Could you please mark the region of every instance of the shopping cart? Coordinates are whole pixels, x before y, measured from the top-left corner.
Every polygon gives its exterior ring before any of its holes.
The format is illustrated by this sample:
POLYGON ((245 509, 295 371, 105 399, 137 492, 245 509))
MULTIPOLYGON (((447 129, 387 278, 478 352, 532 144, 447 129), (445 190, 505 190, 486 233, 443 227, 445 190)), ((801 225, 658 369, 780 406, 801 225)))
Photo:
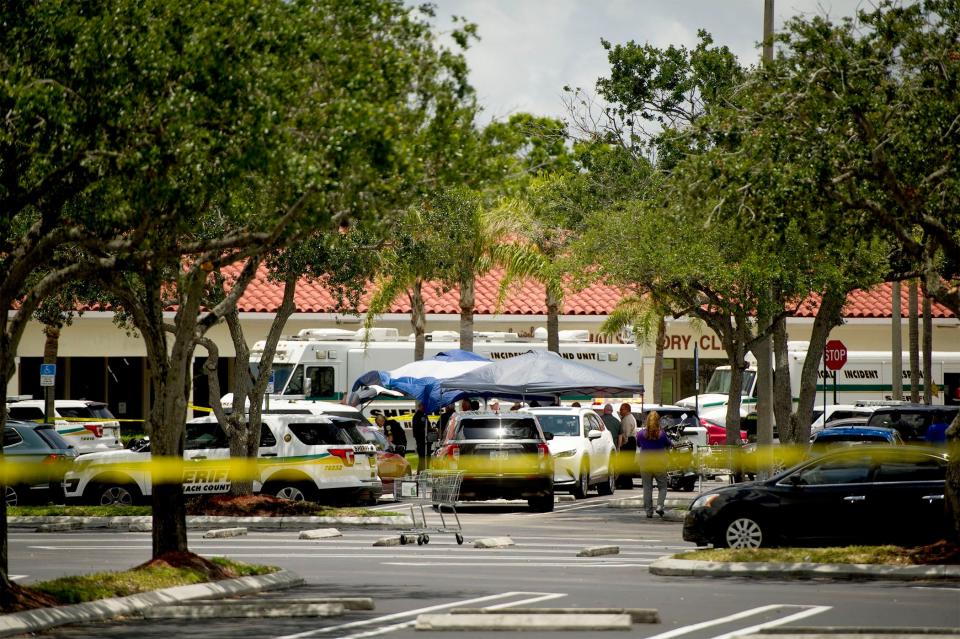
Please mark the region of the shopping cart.
POLYGON ((453 533, 458 544, 463 544, 462 527, 456 509, 463 473, 459 471, 450 471, 428 470, 421 473, 413 480, 395 480, 394 495, 397 500, 411 500, 410 506, 411 518, 413 523, 412 528, 402 533, 399 541, 405 545, 414 541, 419 545, 427 544, 430 540, 430 533, 453 533), (429 521, 427 515, 428 509, 435 511, 438 515, 439 521, 429 521), (453 519, 449 524, 448 520, 452 513, 453 519))

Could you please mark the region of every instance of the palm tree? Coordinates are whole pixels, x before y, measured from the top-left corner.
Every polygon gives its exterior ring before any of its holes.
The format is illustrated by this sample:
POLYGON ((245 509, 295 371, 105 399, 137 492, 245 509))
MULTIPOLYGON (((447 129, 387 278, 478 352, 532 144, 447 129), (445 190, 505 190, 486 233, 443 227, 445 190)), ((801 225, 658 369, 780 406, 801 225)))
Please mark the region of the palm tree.
POLYGON ((655 403, 660 403, 662 398, 663 359, 665 329, 665 310, 649 294, 633 293, 622 298, 598 330, 604 335, 619 335, 627 329, 632 330, 637 346, 649 345, 652 340, 655 346, 654 377, 652 393, 655 403))

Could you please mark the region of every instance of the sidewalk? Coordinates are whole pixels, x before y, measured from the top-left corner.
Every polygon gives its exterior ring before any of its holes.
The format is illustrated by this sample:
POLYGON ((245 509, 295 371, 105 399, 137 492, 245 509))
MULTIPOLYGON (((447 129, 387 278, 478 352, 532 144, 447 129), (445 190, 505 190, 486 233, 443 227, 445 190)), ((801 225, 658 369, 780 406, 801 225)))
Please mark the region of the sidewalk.
MULTIPOLYGON (((287 530, 297 530, 315 528, 323 525, 356 526, 377 529, 399 529, 412 527, 413 523, 408 515, 377 517, 327 517, 313 516, 291 517, 240 517, 218 516, 190 516, 186 517, 188 529, 203 529, 242 526, 252 529, 287 530)), ((152 516, 85 517, 67 516, 22 516, 8 518, 8 528, 35 528, 48 524, 68 524, 71 528, 82 529, 110 528, 127 530, 133 524, 143 525, 152 523, 152 516)))

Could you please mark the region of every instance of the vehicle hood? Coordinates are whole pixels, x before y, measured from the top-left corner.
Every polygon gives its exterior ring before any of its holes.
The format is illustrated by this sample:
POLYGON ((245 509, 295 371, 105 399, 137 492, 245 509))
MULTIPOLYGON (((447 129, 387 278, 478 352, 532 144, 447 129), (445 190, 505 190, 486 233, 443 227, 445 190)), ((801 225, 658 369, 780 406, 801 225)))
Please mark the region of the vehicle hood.
POLYGON ((117 449, 108 451, 94 452, 77 456, 75 463, 77 464, 94 463, 98 464, 105 463, 118 463, 140 461, 146 461, 150 459, 150 453, 146 452, 137 452, 126 449, 117 449))
POLYGON ((676 406, 681 406, 685 408, 695 408, 698 404, 701 417, 705 411, 720 406, 724 406, 727 402, 728 396, 725 394, 712 393, 710 394, 701 394, 698 396, 690 396, 682 399, 676 402, 676 406))
POLYGON ((578 449, 580 444, 581 438, 577 436, 555 436, 553 439, 547 442, 551 455, 578 449))

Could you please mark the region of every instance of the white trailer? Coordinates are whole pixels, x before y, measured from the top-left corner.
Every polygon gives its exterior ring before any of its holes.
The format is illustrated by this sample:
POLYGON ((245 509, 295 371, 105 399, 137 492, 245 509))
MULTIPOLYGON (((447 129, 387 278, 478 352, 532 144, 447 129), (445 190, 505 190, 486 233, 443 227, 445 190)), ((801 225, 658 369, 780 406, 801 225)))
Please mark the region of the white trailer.
MULTIPOLYGON (((270 397, 301 398, 309 400, 343 401, 357 378, 370 370, 391 370, 412 362, 414 357, 414 336, 401 338, 396 328, 375 328, 370 330, 368 340, 364 341, 365 330, 323 329, 303 329, 295 336, 286 337, 280 340, 273 360, 274 390, 270 397)), ((581 362, 639 384, 642 355, 634 344, 611 344, 590 342, 588 331, 560 331, 560 355, 581 362)), ((495 360, 510 358, 532 350, 546 350, 545 332, 538 329, 532 338, 521 338, 516 333, 496 332, 478 332, 474 334, 474 353, 495 360)), ((450 331, 435 331, 426 335, 425 359, 441 352, 459 348, 458 333, 450 331)), ((366 408, 378 408, 389 414, 407 412, 413 408, 409 400, 378 400, 366 408)), ((264 345, 263 341, 255 343, 250 356, 250 366, 255 375, 259 368, 264 345)))
MULTIPOLYGON (((892 400, 894 384, 891 351, 848 351, 846 366, 836 372, 825 370, 821 361, 818 369, 817 396, 816 405, 892 400)), ((698 396, 689 396, 676 403, 689 408, 699 405, 699 416, 721 425, 725 425, 731 366, 719 366, 714 372, 703 393, 698 396)), ((960 403, 960 352, 932 352, 931 362, 933 404, 960 403)), ((802 369, 807 353, 809 342, 789 342, 788 353, 792 395, 795 402, 798 400, 802 369)), ((744 373, 740 412, 742 417, 755 412, 756 394, 756 362, 748 355, 750 366, 744 373)), ((905 399, 909 397, 910 389, 909 353, 903 353, 901 385, 905 399)), ((920 390, 922 394, 925 383, 921 373, 920 390)))

